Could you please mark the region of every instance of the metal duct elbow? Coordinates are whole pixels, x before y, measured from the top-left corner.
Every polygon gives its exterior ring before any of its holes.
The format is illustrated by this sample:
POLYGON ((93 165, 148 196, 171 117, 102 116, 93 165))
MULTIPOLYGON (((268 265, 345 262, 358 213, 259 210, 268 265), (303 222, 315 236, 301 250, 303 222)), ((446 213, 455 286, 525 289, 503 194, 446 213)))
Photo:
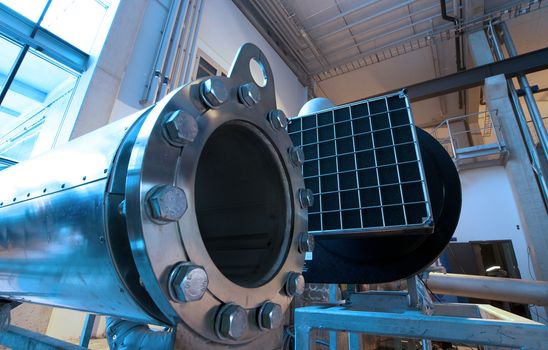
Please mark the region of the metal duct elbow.
POLYGON ((173 348, 173 333, 168 331, 156 331, 151 329, 148 325, 110 317, 106 318, 106 334, 108 343, 111 350, 167 350, 173 348))

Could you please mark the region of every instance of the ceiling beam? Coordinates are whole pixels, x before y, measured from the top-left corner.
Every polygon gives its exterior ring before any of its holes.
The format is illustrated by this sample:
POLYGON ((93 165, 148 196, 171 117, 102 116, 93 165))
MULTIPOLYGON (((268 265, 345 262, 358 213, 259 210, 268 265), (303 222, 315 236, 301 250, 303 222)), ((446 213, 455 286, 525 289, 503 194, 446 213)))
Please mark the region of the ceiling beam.
MULTIPOLYGON (((511 78, 521 74, 526 74, 542 70, 548 69, 548 47, 509 58, 496 62, 468 69, 463 71, 404 87, 411 102, 419 101, 473 87, 483 85, 485 79, 489 77, 504 74, 507 78, 511 78)), ((374 96, 380 96, 403 90, 400 88, 398 89, 385 92, 374 96)))

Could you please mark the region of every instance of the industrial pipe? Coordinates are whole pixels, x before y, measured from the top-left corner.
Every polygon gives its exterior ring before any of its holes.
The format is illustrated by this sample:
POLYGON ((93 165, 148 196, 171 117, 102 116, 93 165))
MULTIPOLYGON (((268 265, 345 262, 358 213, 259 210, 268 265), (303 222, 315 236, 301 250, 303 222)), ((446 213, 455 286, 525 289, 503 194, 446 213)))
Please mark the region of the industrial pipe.
POLYGON ((207 77, 183 86, 149 108, 88 134, 50 152, 0 171, 0 298, 48 305, 113 316, 141 323, 166 324, 176 330, 177 342, 175 348, 223 348, 261 348, 265 338, 281 331, 282 315, 288 308, 293 296, 302 292, 304 281, 301 274, 306 250, 302 250, 302 236, 307 230, 307 205, 298 194, 306 193, 300 165, 294 161, 296 151, 286 130, 287 118, 276 106, 273 74, 264 54, 254 45, 246 44, 240 50, 228 77, 207 77), (252 59, 259 61, 268 83, 260 88, 254 81, 249 66, 252 59))
POLYGON ((429 289, 434 293, 448 295, 459 296, 491 300, 495 300, 519 303, 523 304, 548 305, 548 282, 507 278, 454 274, 430 272, 425 282, 429 289))

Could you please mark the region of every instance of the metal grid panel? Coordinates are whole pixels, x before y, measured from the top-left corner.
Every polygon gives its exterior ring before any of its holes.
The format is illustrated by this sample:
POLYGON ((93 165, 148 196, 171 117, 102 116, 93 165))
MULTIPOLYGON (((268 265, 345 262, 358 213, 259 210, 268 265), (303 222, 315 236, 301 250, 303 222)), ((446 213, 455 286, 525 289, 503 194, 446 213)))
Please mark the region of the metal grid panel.
POLYGON ((288 127, 289 134, 294 144, 302 146, 306 160, 303 165, 303 174, 306 186, 314 192, 314 204, 309 210, 309 231, 318 234, 347 234, 386 231, 400 231, 421 228, 432 228, 431 211, 417 139, 407 97, 403 94, 394 94, 337 107, 311 115, 292 118, 288 127))

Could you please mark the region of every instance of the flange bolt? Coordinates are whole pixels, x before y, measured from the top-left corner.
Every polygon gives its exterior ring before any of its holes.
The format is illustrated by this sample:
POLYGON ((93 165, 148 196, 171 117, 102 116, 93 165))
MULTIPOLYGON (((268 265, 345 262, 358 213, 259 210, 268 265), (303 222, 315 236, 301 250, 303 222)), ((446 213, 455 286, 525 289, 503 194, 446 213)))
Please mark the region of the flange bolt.
POLYGON ((298 190, 298 197, 301 208, 305 209, 310 207, 313 206, 314 202, 314 195, 311 189, 302 188, 298 190))
POLYGON ((305 286, 305 282, 304 278, 301 273, 295 272, 289 272, 286 279, 285 288, 285 294, 291 297, 298 295, 302 295, 304 291, 305 286))
POLYGON ((228 91, 225 85, 221 79, 216 77, 212 77, 202 82, 200 86, 200 96, 203 102, 207 106, 211 108, 216 108, 220 106, 227 101, 229 96, 228 91))
POLYGON ((177 110, 168 115, 163 125, 164 131, 164 135, 169 143, 175 146, 183 146, 194 141, 198 133, 198 125, 195 119, 189 114, 181 110, 177 110))
POLYGON ((255 83, 252 82, 241 85, 238 90, 238 95, 239 99, 242 103, 248 107, 251 107, 256 104, 260 102, 261 96, 260 91, 258 87, 255 83))
POLYGON ((188 206, 185 192, 181 188, 170 185, 164 185, 159 187, 152 189, 148 201, 152 218, 164 222, 171 222, 178 221, 183 216, 186 211, 188 206))
POLYGON ((228 338, 233 340, 237 340, 244 336, 248 329, 248 318, 246 310, 237 304, 226 304, 219 309, 219 314, 216 320, 216 330, 221 338, 228 338))
POLYGON ((282 110, 276 109, 271 111, 270 111, 267 118, 271 125, 275 130, 282 130, 286 128, 288 123, 287 118, 285 114, 282 110))
POLYGON ((172 299, 178 302, 188 302, 200 300, 206 292, 208 285, 208 277, 207 273, 203 267, 187 262, 183 262, 176 265, 171 272, 169 279, 169 292, 172 299))
POLYGON ((264 330, 268 330, 275 329, 281 326, 283 320, 283 316, 282 307, 278 304, 268 301, 263 303, 259 310, 258 317, 258 324, 260 329, 264 330))

